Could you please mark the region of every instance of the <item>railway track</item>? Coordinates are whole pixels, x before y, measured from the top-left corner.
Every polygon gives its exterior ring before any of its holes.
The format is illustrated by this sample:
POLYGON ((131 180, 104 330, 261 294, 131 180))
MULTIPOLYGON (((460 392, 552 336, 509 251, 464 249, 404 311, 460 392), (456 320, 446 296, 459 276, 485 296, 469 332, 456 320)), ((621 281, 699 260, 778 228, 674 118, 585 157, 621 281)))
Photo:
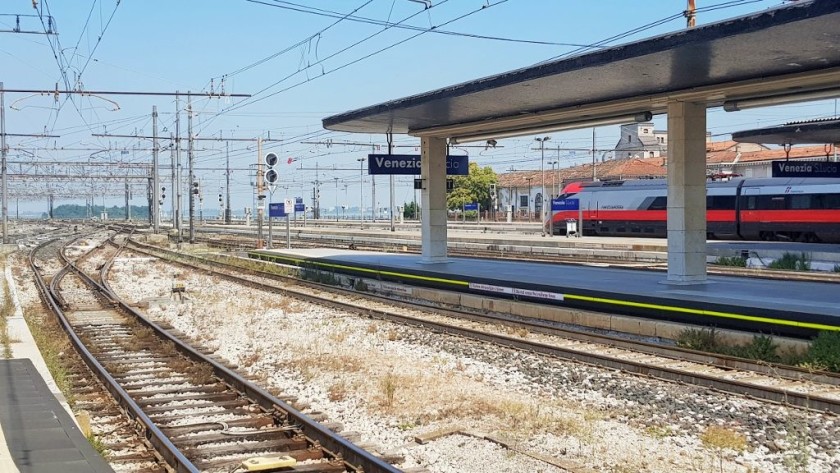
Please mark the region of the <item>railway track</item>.
POLYGON ((824 372, 814 372, 784 365, 778 365, 595 334, 558 328, 549 324, 491 314, 482 314, 424 306, 416 302, 398 301, 369 293, 320 284, 274 273, 243 268, 235 265, 239 258, 226 257, 221 261, 186 255, 133 241, 128 242, 133 250, 261 289, 279 291, 302 300, 351 312, 524 350, 642 375, 709 388, 744 396, 813 410, 840 413, 840 375, 824 372), (508 336, 499 333, 500 324, 525 333, 508 336))
MULTIPOLYGON (((186 345, 117 299, 110 288, 84 272, 61 251, 64 266, 47 282, 37 270, 36 277, 41 291, 85 362, 117 400, 126 414, 133 419, 170 470, 181 472, 224 472, 261 470, 273 465, 273 470, 285 465, 287 471, 336 473, 341 472, 396 472, 401 471, 383 460, 358 447, 301 412, 290 404, 295 400, 275 397, 236 374, 230 369, 186 345)), ((116 250, 98 274, 100 281, 105 281, 116 250)), ((43 245, 30 253, 30 261, 35 270, 35 254, 43 245)))
MULTIPOLYGON (((133 423, 125 416, 117 403, 97 380, 80 356, 69 347, 64 348, 65 339, 51 335, 62 330, 53 315, 44 310, 30 312, 28 322, 33 329, 49 335, 54 339, 52 346, 47 348, 48 352, 61 350, 61 375, 57 379, 78 418, 84 419, 82 423, 91 425, 90 433, 95 445, 107 452, 107 461, 122 473, 158 473, 166 471, 155 451, 137 432, 133 423)), ((30 260, 40 267, 39 276, 49 279, 62 267, 57 263, 59 247, 62 241, 58 238, 54 238, 49 242, 45 242, 39 253, 30 253, 30 260)), ((81 283, 77 279, 71 283, 81 283)))

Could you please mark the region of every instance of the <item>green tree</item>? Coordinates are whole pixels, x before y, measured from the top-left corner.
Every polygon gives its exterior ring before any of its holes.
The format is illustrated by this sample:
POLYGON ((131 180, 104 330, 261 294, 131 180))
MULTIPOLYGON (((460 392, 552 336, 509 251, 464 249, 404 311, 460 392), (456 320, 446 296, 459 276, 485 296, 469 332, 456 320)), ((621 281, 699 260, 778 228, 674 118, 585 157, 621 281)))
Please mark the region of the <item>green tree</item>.
MULTIPOLYGON (((54 218, 61 219, 85 219, 88 215, 88 209, 85 205, 67 204, 56 206, 53 212, 54 218)), ((140 220, 148 218, 148 206, 139 206, 131 205, 131 212, 132 219, 140 220)), ((113 206, 106 208, 109 218, 114 219, 120 219, 125 218, 125 207, 113 206)), ((101 214, 103 210, 104 206, 93 206, 90 210, 90 215, 98 218, 101 214)), ((44 218, 48 218, 45 212, 44 218)))
POLYGON ((482 210, 486 210, 491 208, 491 204, 490 185, 498 183, 498 178, 495 172, 489 166, 482 168, 472 161, 469 165, 469 174, 466 176, 454 176, 453 189, 447 196, 447 206, 449 210, 461 209, 464 204, 478 202, 482 210))
POLYGON ((404 202, 403 213, 404 218, 409 219, 417 219, 419 216, 419 207, 414 201, 405 203, 404 202))

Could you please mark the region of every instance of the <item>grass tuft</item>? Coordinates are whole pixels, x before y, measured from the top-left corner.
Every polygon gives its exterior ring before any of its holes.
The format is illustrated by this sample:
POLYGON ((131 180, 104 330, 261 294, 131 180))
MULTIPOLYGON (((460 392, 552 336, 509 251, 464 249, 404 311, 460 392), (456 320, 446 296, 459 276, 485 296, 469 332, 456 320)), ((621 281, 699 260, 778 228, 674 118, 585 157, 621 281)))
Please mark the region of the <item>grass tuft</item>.
POLYGON ((24 312, 24 317, 46 364, 58 387, 71 406, 75 404, 70 377, 69 366, 64 364, 69 362, 65 354, 73 351, 68 338, 55 317, 42 312, 41 308, 29 309, 24 312))
POLYGON ((384 403, 387 407, 392 407, 394 402, 394 398, 398 387, 399 381, 397 376, 390 372, 380 380, 380 386, 385 400, 384 403))
POLYGON ((770 263, 767 267, 771 269, 789 270, 798 271, 809 271, 811 266, 810 257, 804 253, 798 255, 793 253, 785 252, 782 257, 777 259, 770 263))
POLYGON ((745 345, 727 345, 720 342, 714 328, 710 329, 688 329, 681 332, 678 336, 676 341, 678 346, 695 350, 775 363, 782 363, 796 366, 813 371, 823 371, 840 372, 840 332, 832 331, 820 332, 817 337, 813 339, 807 351, 803 354, 788 353, 780 354, 778 348, 772 337, 764 335, 755 335, 750 343, 745 345))
POLYGON ((0 306, 0 354, 2 354, 2 358, 10 359, 12 356, 11 345, 12 341, 8 332, 8 327, 7 318, 14 315, 14 305, 12 301, 9 285, 4 277, 3 280, 3 297, 2 306, 0 306))
POLYGON ((728 257, 726 256, 719 256, 713 264, 722 266, 739 267, 746 267, 747 259, 739 256, 728 257))
POLYGON ((823 367, 829 371, 840 372, 840 332, 831 331, 833 332, 821 332, 812 342, 807 353, 805 354, 803 362, 811 366, 819 367, 823 367))
POLYGON ((713 328, 709 329, 687 329, 680 332, 676 340, 678 346, 685 348, 701 351, 712 352, 717 352, 721 346, 717 338, 716 330, 713 328))
POLYGON ((107 448, 101 438, 91 433, 86 437, 88 441, 95 451, 103 458, 107 458, 106 454, 107 448))
POLYGON ((738 452, 746 450, 747 445, 747 441, 744 435, 727 428, 719 426, 709 426, 704 431, 700 439, 704 446, 713 449, 730 449, 738 452))

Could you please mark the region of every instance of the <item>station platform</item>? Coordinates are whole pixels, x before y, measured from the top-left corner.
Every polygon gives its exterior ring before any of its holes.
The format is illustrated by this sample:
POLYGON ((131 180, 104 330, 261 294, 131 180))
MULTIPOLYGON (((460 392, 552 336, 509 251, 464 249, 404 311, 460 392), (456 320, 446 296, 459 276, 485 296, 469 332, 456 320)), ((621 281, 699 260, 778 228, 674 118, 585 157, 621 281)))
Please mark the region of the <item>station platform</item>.
POLYGON ((709 276, 707 283, 687 285, 669 283, 664 272, 639 269, 619 269, 594 265, 588 266, 451 257, 444 263, 424 264, 420 255, 325 249, 276 249, 248 251, 249 257, 285 264, 411 285, 590 310, 740 330, 797 337, 811 337, 821 331, 840 330, 840 308, 836 284, 798 281, 785 281, 726 276, 709 276))
POLYGON ((0 359, 0 469, 4 472, 36 473, 57 472, 67 473, 114 472, 107 462, 94 450, 73 419, 65 410, 52 393, 30 359, 0 359))
MULTIPOLYGON (((454 224, 450 222, 447 237, 448 248, 468 251, 490 249, 556 256, 583 255, 589 257, 645 263, 667 263, 667 240, 663 238, 583 236, 570 238, 564 235, 542 236, 538 224, 508 224, 492 222, 480 224, 454 224)), ((336 243, 346 247, 351 243, 375 243, 399 246, 419 246, 421 241, 420 227, 414 224, 397 225, 393 233, 385 222, 374 223, 315 221, 310 220, 305 227, 300 221, 290 229, 292 242, 303 239, 324 241, 324 247, 336 243)), ((811 243, 776 241, 711 240, 707 242, 707 261, 711 263, 721 257, 747 256, 750 267, 760 268, 787 253, 804 254, 809 256, 812 269, 830 271, 840 263, 840 244, 811 243)), ((216 235, 230 234, 257 238, 256 226, 213 224, 196 227, 198 232, 216 235)), ((274 248, 285 246, 286 237, 284 225, 274 222, 274 248)))

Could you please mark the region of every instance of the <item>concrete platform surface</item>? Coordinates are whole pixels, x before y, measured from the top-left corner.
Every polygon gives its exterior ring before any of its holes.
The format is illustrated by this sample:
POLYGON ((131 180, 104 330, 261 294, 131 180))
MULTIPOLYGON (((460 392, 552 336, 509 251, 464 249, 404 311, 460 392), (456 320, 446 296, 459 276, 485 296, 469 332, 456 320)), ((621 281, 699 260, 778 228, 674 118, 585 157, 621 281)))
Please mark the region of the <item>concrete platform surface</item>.
POLYGON ((3 472, 38 473, 68 473, 113 472, 112 468, 92 447, 75 422, 53 395, 30 359, 0 360, 0 429, 5 442, 5 449, 0 448, 0 461, 0 468, 3 472))
POLYGON ((840 310, 836 284, 815 282, 771 280, 731 276, 709 276, 707 283, 688 285, 669 283, 662 272, 644 270, 532 262, 450 257, 446 262, 426 264, 420 255, 411 254, 377 253, 322 249, 255 250, 298 266, 303 262, 321 269, 392 281, 506 298, 511 298, 598 311, 617 311, 624 314, 648 316, 664 320, 711 324, 721 327, 802 336, 812 335, 821 330, 840 330, 840 310))

